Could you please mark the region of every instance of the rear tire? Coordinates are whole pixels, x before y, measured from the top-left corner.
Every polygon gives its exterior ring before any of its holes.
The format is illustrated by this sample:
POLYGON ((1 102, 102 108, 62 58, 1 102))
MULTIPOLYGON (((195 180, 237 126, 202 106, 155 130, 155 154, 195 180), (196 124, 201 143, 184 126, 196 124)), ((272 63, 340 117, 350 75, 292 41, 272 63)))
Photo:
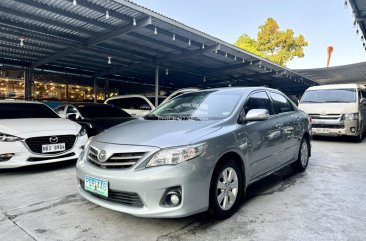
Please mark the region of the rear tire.
POLYGON ((308 139, 304 138, 303 138, 301 142, 300 148, 297 160, 290 166, 292 166, 294 170, 302 172, 305 171, 308 165, 308 163, 310 155, 310 145, 308 139))
POLYGON ((219 219, 224 219, 228 218, 234 214, 237 210, 239 206, 242 193, 243 190, 242 173, 240 169, 236 163, 232 160, 228 160, 221 165, 216 167, 213 174, 211 181, 209 199, 209 211, 214 218, 219 219))

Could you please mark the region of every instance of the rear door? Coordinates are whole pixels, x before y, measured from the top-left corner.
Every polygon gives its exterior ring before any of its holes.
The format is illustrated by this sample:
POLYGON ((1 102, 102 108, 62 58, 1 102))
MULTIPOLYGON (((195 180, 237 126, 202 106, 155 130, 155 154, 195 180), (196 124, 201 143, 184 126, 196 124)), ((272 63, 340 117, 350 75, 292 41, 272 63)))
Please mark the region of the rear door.
POLYGON ((281 119, 274 115, 274 111, 271 99, 270 99, 265 91, 259 91, 250 95, 244 106, 243 110, 246 114, 252 109, 267 109, 270 115, 269 120, 249 122, 244 127, 247 134, 248 144, 248 153, 250 166, 251 180, 262 175, 273 169, 278 162, 279 162, 277 153, 279 152, 280 148, 277 143, 282 139, 280 127, 282 127, 281 119))
POLYGON ((278 118, 280 118, 283 125, 281 129, 282 136, 278 143, 281 147, 281 153, 278 155, 281 157, 281 161, 279 164, 286 162, 294 158, 297 154, 297 153, 302 135, 300 125, 300 121, 301 117, 299 112, 295 106, 289 101, 287 97, 277 92, 269 92, 274 104, 275 114, 278 118))

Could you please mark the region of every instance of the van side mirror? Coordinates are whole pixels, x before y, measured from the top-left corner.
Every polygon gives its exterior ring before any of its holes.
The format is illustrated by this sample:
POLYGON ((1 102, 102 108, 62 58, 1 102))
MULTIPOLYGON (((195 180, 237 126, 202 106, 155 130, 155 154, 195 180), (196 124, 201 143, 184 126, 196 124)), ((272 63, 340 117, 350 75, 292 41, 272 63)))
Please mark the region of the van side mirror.
POLYGON ((366 103, 366 98, 361 98, 360 101, 361 105, 363 103, 366 103))
POLYGON ((268 110, 264 109, 252 109, 247 113, 245 117, 245 121, 263 121, 268 119, 270 115, 269 114, 268 110))

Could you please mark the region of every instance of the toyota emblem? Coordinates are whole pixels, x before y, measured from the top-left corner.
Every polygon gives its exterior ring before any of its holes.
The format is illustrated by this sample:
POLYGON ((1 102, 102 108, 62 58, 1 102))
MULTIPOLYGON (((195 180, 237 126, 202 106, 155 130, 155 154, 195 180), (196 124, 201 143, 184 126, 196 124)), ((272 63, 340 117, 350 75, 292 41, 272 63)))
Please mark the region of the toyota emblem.
POLYGON ((103 150, 99 152, 98 156, 98 160, 101 162, 105 162, 107 159, 107 152, 104 150, 103 150))
POLYGON ((322 111, 321 114, 322 115, 326 115, 326 111, 322 111))
POLYGON ((54 137, 50 137, 49 140, 50 143, 57 143, 58 141, 58 137, 56 136, 52 136, 54 137))

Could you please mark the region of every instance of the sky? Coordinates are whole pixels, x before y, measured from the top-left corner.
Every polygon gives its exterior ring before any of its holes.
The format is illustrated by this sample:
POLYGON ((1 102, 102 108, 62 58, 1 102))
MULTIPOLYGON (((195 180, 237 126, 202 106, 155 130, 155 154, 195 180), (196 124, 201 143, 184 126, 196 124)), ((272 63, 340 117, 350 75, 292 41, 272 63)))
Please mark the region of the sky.
POLYGON ((281 30, 290 28, 294 30, 296 36, 302 33, 310 45, 304 48, 305 57, 301 58, 295 58, 286 64, 288 68, 295 69, 321 68, 326 67, 327 51, 327 46, 333 46, 333 51, 330 66, 336 66, 362 62, 366 61, 366 53, 363 47, 360 39, 361 35, 356 36, 356 30, 353 26, 352 8, 349 5, 347 9, 344 8, 344 0, 273 0, 259 1, 237 0, 133 0, 133 2, 148 8, 227 42, 233 44, 241 34, 246 33, 255 38, 258 31, 258 26, 264 24, 267 18, 271 17, 275 19, 279 25, 281 30))

